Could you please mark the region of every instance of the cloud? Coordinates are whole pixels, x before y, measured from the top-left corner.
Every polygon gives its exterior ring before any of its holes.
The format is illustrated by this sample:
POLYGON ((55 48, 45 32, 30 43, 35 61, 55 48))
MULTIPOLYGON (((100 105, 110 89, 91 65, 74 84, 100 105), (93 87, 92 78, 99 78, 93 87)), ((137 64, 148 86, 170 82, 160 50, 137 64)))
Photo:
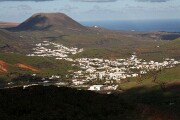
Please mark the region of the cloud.
POLYGON ((144 2, 166 2, 171 0, 137 0, 135 1, 144 2))
POLYGON ((32 10, 32 7, 28 5, 21 5, 17 6, 18 11, 19 10, 24 10, 22 11, 27 10, 32 10))
MULTIPOLYGON (((79 8, 74 6, 68 5, 67 5, 63 6, 63 7, 58 10, 60 11, 68 13, 67 12, 69 13, 77 11, 79 8)), ((57 9, 56 8, 56 10, 57 10, 57 9)))
MULTIPOLYGON (((71 0, 69 1, 82 2, 100 2, 98 3, 103 2, 112 2, 121 1, 119 0, 71 0)), ((143 2, 166 2, 171 0, 136 0, 134 1, 143 2)))
MULTIPOLYGON (((107 2, 115 2, 120 0, 71 0, 69 1, 80 2, 96 2, 100 3, 107 2)), ((54 0, 0 0, 0 2, 5 2, 10 1, 14 2, 12 1, 23 1, 21 2, 26 1, 30 1, 39 2, 52 1, 56 1, 54 0)), ((166 2, 171 0, 136 0, 134 1, 143 2, 166 2)))
POLYGON ((100 2, 98 3, 107 2, 115 2, 119 0, 69 0, 71 1, 75 1, 78 2, 76 1, 81 2, 100 2))
POLYGON ((114 11, 110 9, 98 6, 93 6, 93 8, 85 12, 86 13, 97 14, 101 14, 104 13, 102 14, 107 13, 113 13, 114 11))
POLYGON ((53 0, 0 0, 0 2, 15 1, 23 1, 21 2, 26 1, 33 1, 38 2, 51 1, 55 1, 53 0))

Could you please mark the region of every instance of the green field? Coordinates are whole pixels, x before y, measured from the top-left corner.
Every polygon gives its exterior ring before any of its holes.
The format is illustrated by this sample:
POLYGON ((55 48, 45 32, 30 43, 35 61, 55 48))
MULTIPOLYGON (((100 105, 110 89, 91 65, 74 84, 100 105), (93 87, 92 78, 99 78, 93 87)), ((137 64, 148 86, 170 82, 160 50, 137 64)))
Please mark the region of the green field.
POLYGON ((154 79, 154 73, 149 73, 146 75, 145 75, 141 78, 137 77, 137 78, 128 79, 128 82, 126 82, 119 84, 121 89, 124 90, 126 90, 138 87, 144 87, 151 88, 157 86, 162 86, 160 85, 165 84, 173 82, 180 82, 180 66, 177 66, 173 68, 164 69, 160 72, 158 72, 157 77, 155 82, 154 79))
POLYGON ((0 60, 2 60, 9 64, 11 64, 7 67, 8 71, 7 73, 0 73, 0 77, 1 81, 6 80, 10 80, 16 77, 26 75, 35 73, 36 74, 39 76, 43 77, 48 76, 55 75, 59 75, 63 78, 61 79, 65 79, 65 75, 69 73, 68 71, 71 70, 71 71, 79 69, 76 67, 72 67, 72 63, 64 60, 55 60, 54 58, 44 57, 30 57, 19 54, 7 53, 0 53, 0 60), (34 72, 30 70, 21 69, 17 67, 16 67, 12 65, 18 64, 18 63, 32 66, 32 67, 37 69, 39 70, 38 72, 34 72))

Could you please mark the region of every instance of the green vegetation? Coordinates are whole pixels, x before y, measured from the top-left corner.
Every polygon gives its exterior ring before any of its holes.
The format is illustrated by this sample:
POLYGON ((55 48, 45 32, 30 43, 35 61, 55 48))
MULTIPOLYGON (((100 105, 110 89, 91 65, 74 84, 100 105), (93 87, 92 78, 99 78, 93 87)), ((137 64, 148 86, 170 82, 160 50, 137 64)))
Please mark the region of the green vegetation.
MULTIPOLYGON (((92 33, 84 33, 82 34, 71 34, 54 38, 52 42, 60 43, 66 46, 76 46, 80 48, 85 48, 85 51, 74 56, 72 57, 88 57, 109 58, 122 58, 127 57, 134 52, 136 52, 138 56, 139 57, 143 59, 148 60, 162 61, 163 59, 168 57, 171 58, 179 59, 180 57, 180 39, 178 39, 170 41, 164 41, 156 40, 158 41, 150 40, 146 37, 129 37, 127 33, 124 34, 120 33, 105 33, 107 34, 102 33, 98 34, 92 33)), ((128 33, 131 34, 133 33, 128 33)))
MULTIPOLYGON (((22 87, 0 90, 0 119, 3 120, 121 120, 119 119, 128 120, 180 120, 180 96, 179 92, 180 72, 180 66, 175 66, 177 67, 156 71, 151 71, 146 74, 136 78, 128 78, 120 83, 117 91, 113 91, 110 95, 97 93, 83 90, 82 91, 70 88, 60 88, 53 86, 46 87, 40 86, 34 86, 23 89, 22 87)), ((52 75, 58 75, 62 78, 58 78, 66 81, 66 76, 71 71, 80 69, 71 65, 73 63, 63 60, 56 60, 52 57, 30 57, 24 55, 28 53, 32 53, 32 49, 37 43, 41 43, 43 41, 51 41, 62 44, 68 47, 73 47, 84 48, 83 52, 70 56, 73 58, 79 58, 83 57, 112 59, 119 58, 127 58, 135 51, 139 59, 140 58, 147 60, 161 61, 165 58, 173 58, 180 61, 180 39, 169 41, 162 41, 161 38, 167 39, 177 37, 169 33, 141 33, 117 31, 112 31, 99 28, 86 28, 66 17, 61 20, 64 25, 56 26, 60 22, 56 13, 52 21, 47 23, 50 27, 43 25, 44 21, 37 24, 39 26, 33 26, 31 25, 34 21, 39 22, 38 19, 26 22, 19 31, 13 32, 4 30, 0 30, 0 58, 1 62, 0 83, 0 87, 9 82, 13 82, 12 86, 21 84, 22 85, 26 84, 26 82, 35 82, 44 80, 52 75), (18 66, 18 64, 24 65, 25 68, 18 66), (21 31, 22 30, 33 30, 31 31, 21 31), (41 30, 35 29, 37 28, 42 28, 41 30), (26 69, 27 67, 32 69, 26 69)), ((103 82, 99 80, 94 80, 93 82, 89 81, 89 85, 94 84, 103 84, 103 82)), ((77 87, 77 89, 82 89, 81 87, 77 87)), ((47 17, 46 19, 52 19, 47 17)), ((49 48, 53 48, 51 45, 49 48)))
POLYGON ((139 57, 143 59, 149 60, 162 61, 164 57, 165 58, 168 57, 172 58, 179 59, 180 53, 180 39, 168 41, 162 40, 157 36, 157 38, 153 38, 153 39, 150 37, 152 33, 147 33, 147 35, 143 35, 143 33, 137 33, 117 31, 110 31, 106 30, 102 31, 97 30, 86 32, 65 31, 67 30, 61 31, 32 31, 10 32, 0 30, 0 38, 3 39, 2 43, 2 47, 3 46, 7 44, 10 46, 9 51, 13 52, 27 54, 25 53, 29 53, 33 52, 31 51, 33 47, 36 43, 39 43, 45 40, 50 41, 51 41, 62 44, 68 47, 74 47, 83 48, 86 50, 85 51, 74 56, 73 57, 92 57, 115 58, 123 58, 128 56, 134 52, 136 52, 138 56, 139 57))
MULTIPOLYGON (((68 88, 44 87, 39 86, 26 89, 18 88, 0 91, 0 118, 5 119, 32 119, 36 120, 47 119, 57 119, 59 120, 64 119, 68 120, 75 119, 73 120, 80 119, 86 120, 94 119, 111 120, 122 119, 126 120, 145 119, 158 119, 160 115, 164 119, 179 119, 180 97, 175 88, 179 87, 177 83, 180 79, 179 72, 180 74, 180 68, 178 65, 177 67, 163 70, 157 72, 153 71, 148 74, 138 78, 130 78, 119 84, 119 88, 121 91, 111 95, 99 94, 87 91, 80 91, 68 88), (169 87, 172 83, 174 86, 169 87)), ((109 59, 129 57, 133 52, 136 52, 138 57, 148 60, 162 61, 166 57, 178 59, 180 58, 180 46, 179 39, 172 41, 161 41, 143 40, 147 38, 129 37, 125 33, 125 35, 118 33, 107 33, 109 34, 101 33, 100 34, 94 33, 86 33, 80 34, 70 33, 66 35, 62 35, 56 34, 54 38, 53 34, 44 32, 33 32, 32 36, 28 37, 27 33, 21 33, 28 38, 27 43, 31 44, 42 42, 42 40, 48 40, 68 46, 77 46, 86 50, 84 52, 71 56, 72 58, 87 57, 93 57, 109 59)), ((78 68, 71 66, 71 62, 60 60, 56 60, 50 57, 29 57, 21 54, 13 53, 0 53, 0 59, 8 63, 8 73, 0 73, 0 82, 1 84, 15 80, 32 80, 41 79, 41 77, 53 75, 60 75, 63 80, 65 79, 65 75, 69 73, 68 70, 77 70, 78 68), (34 72, 30 70, 26 70, 13 66, 19 63, 29 65, 39 70, 38 72, 34 72), (38 74, 37 77, 28 76, 34 73, 38 74)))
MULTIPOLYGON (((175 68, 171 68, 162 70, 163 71, 158 72, 155 83, 154 80, 154 74, 153 72, 143 76, 143 78, 137 78, 128 80, 129 82, 126 81, 126 82, 119 84, 119 89, 124 91, 121 94, 124 99, 135 104, 143 104, 155 106, 154 107, 156 110, 157 108, 165 114, 167 111, 168 110, 170 111, 172 115, 175 114, 179 115, 180 113, 179 114, 180 103, 179 105, 180 98, 179 94, 180 72, 180 66, 176 66, 175 68)), ((175 120, 179 118, 169 118, 175 120)), ((141 106, 142 107, 141 109, 145 108, 141 106)), ((154 119, 156 118, 151 118, 154 119)), ((162 118, 165 119, 167 118, 162 118)))
POLYGON ((110 49, 106 48, 94 48, 92 49, 86 49, 82 52, 72 56, 74 58, 84 58, 82 57, 89 58, 102 58, 106 59, 121 58, 126 58, 131 56, 129 55, 133 54, 128 52, 126 53, 125 54, 124 50, 119 50, 108 48, 110 49))
POLYGON ((160 73, 157 79, 162 82, 169 82, 176 81, 180 81, 180 66, 178 67, 167 69, 162 70, 161 75, 160 73))
POLYGON ((137 51, 139 57, 144 59, 151 60, 155 60, 160 61, 164 58, 173 58, 179 60, 180 58, 180 39, 175 39, 177 40, 169 41, 164 41, 159 44, 155 47, 151 47, 148 49, 141 49, 137 51), (157 47, 158 46, 160 47, 157 47))
POLYGON ((2 60, 8 64, 10 64, 7 66, 8 72, 6 73, 0 73, 0 79, 4 80, 5 78, 8 82, 11 79, 13 79, 19 76, 21 76, 35 73, 39 76, 44 76, 59 75, 63 78, 61 79, 65 79, 65 75, 69 73, 68 71, 71 70, 75 70, 79 69, 76 67, 72 67, 72 63, 64 60, 55 60, 54 58, 46 57, 30 57, 19 54, 9 53, 0 53, 0 60, 2 60), (37 72, 30 70, 22 69, 15 66, 16 64, 24 64, 32 67, 38 70, 37 72))
POLYGON ((177 67, 165 69, 161 71, 159 71, 149 72, 148 74, 144 75, 141 77, 140 77, 129 79, 127 80, 126 78, 125 82, 124 82, 120 84, 120 88, 123 90, 127 90, 132 88, 141 87, 146 87, 150 88, 156 86, 161 86, 162 84, 166 84, 170 82, 175 82, 180 81, 180 66, 175 66, 177 67), (153 80, 156 79, 155 81, 153 80))

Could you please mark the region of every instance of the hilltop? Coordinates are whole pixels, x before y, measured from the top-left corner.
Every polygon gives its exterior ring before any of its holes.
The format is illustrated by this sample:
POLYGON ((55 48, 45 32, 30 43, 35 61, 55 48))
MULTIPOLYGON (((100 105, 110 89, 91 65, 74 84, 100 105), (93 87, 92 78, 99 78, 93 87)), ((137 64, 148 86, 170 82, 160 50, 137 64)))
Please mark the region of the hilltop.
POLYGON ((41 30, 57 30, 57 29, 61 30, 65 29, 74 30, 81 31, 86 29, 86 27, 85 27, 74 20, 66 15, 62 13, 39 13, 32 15, 32 16, 22 23, 17 26, 18 27, 11 28, 8 30, 20 31, 24 31, 41 30))

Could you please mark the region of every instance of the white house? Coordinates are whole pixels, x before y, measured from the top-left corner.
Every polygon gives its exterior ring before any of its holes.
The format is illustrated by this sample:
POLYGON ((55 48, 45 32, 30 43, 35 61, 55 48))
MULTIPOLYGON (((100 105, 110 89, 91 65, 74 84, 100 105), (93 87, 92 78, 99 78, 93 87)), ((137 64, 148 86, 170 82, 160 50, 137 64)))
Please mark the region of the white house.
POLYGON ((104 88, 104 86, 102 85, 94 85, 90 86, 91 87, 87 90, 98 91, 105 89, 104 88))

